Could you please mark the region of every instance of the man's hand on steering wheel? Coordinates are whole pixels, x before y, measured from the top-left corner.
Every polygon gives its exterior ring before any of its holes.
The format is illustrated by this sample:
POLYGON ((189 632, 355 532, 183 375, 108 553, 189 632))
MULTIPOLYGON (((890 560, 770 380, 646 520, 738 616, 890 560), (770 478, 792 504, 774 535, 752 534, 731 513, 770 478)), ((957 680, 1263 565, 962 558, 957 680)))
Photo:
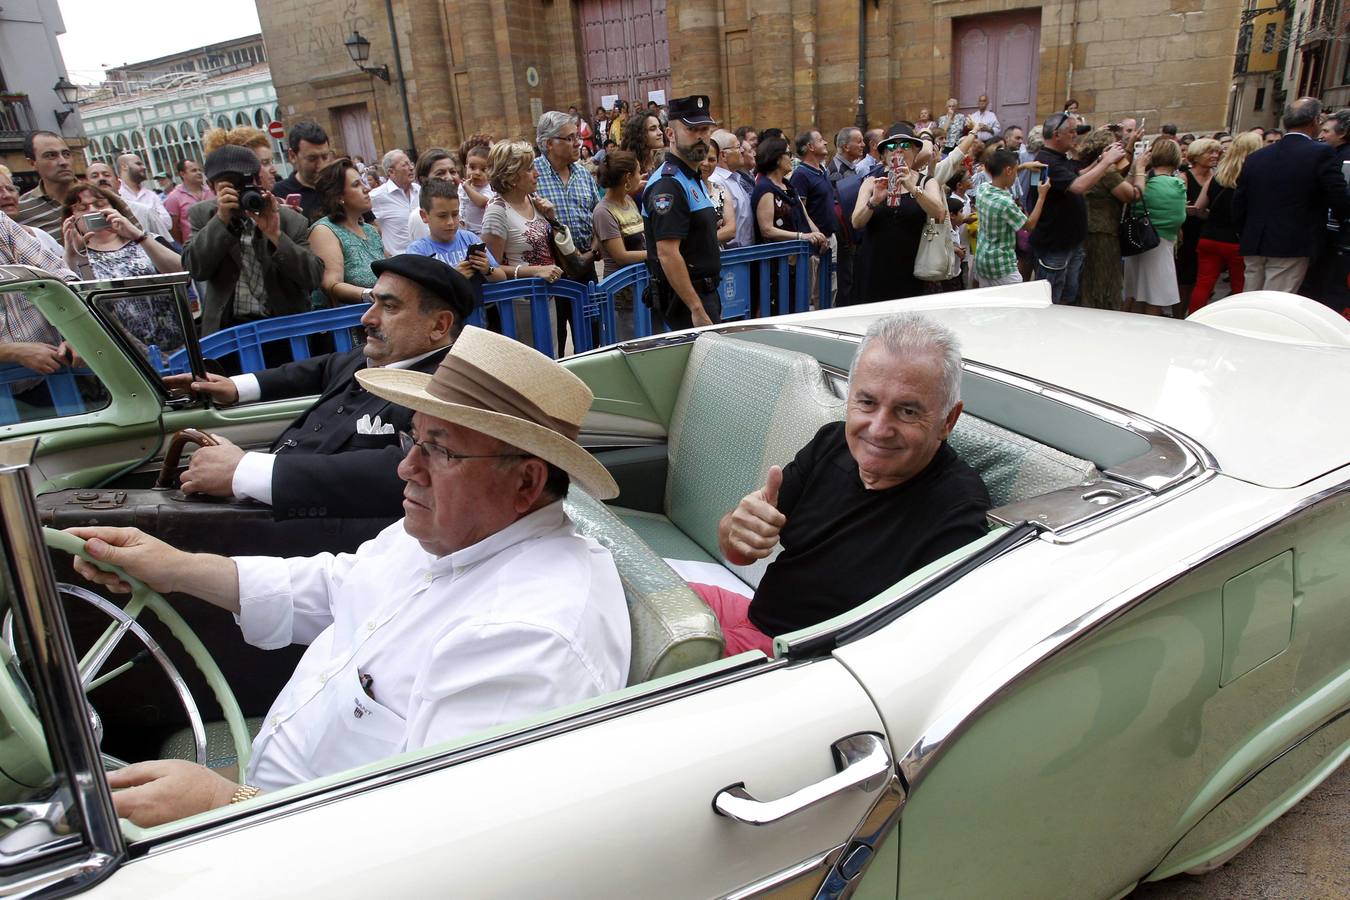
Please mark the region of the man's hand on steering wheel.
POLYGON ((159 825, 228 805, 239 786, 211 770, 184 760, 155 760, 133 764, 106 774, 107 782, 114 791, 113 802, 117 815, 143 827, 159 825))
POLYGON ((244 454, 244 450, 218 435, 212 435, 218 443, 214 446, 201 446, 192 454, 187 469, 180 478, 182 490, 186 493, 201 493, 219 497, 232 497, 234 473, 244 454))
MULTIPOLYGON (((93 527, 68 528, 70 533, 87 541, 85 549, 94 559, 119 566, 127 573, 161 594, 175 591, 174 572, 182 570, 187 554, 135 528, 93 527)), ((131 593, 133 587, 117 575, 103 570, 86 560, 75 556, 73 563, 76 572, 89 581, 119 593, 131 593)))

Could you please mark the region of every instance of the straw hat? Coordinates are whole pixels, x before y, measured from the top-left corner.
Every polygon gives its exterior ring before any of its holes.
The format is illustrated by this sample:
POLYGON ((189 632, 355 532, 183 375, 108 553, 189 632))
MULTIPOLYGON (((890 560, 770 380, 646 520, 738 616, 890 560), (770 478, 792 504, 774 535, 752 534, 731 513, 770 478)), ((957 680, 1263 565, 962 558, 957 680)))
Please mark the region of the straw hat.
POLYGON ((357 380, 369 391, 389 401, 496 438, 561 468, 596 499, 613 499, 620 489, 605 467, 575 441, 594 396, 590 389, 567 369, 525 344, 487 330, 469 326, 464 329, 434 374, 384 367, 368 368, 357 372, 357 380))

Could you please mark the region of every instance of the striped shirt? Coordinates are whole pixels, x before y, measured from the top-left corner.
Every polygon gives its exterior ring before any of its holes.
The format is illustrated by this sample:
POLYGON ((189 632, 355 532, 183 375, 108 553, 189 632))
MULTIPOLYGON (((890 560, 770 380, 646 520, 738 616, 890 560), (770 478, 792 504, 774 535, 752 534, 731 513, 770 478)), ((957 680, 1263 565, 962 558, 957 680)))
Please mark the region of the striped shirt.
POLYGON ((20 197, 17 220, 20 224, 38 228, 46 232, 59 243, 63 240, 61 228, 64 214, 63 204, 53 199, 43 192, 41 183, 35 188, 20 197))
POLYGON ((591 249, 593 226, 593 210, 603 196, 591 174, 578 161, 571 165, 569 179, 565 184, 546 157, 535 159, 534 165, 538 174, 538 194, 554 206, 558 221, 569 229, 577 252, 584 253, 591 249))
POLYGON ((1025 224, 1027 216, 1013 199, 1009 191, 987 182, 979 186, 975 196, 978 219, 978 236, 975 259, 975 273, 978 278, 993 279, 1002 278, 1017 271, 1016 248, 1016 232, 1025 224))

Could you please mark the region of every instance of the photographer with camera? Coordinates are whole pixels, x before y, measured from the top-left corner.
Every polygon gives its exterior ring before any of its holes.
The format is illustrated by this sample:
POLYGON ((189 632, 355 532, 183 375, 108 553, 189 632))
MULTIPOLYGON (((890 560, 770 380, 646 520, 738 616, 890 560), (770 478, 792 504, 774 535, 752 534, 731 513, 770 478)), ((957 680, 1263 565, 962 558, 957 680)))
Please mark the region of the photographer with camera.
POLYGON ((206 179, 217 198, 196 204, 188 211, 192 234, 183 252, 183 261, 194 280, 207 283, 200 326, 203 335, 247 321, 308 311, 310 292, 320 284, 324 266, 309 248, 308 223, 304 216, 281 203, 259 183, 260 163, 256 153, 244 147, 228 144, 209 153, 204 164, 206 179))

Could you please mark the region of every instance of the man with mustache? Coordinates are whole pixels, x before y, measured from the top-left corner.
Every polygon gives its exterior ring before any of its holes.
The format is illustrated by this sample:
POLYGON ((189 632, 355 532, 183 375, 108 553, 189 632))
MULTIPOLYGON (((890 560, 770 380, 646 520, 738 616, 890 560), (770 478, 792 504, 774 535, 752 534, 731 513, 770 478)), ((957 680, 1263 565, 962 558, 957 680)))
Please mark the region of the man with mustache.
POLYGON ((169 389, 207 395, 221 405, 319 395, 318 400, 276 439, 268 452, 246 451, 226 440, 196 450, 181 480, 183 491, 222 497, 245 497, 271 506, 277 520, 306 517, 396 519, 401 514, 403 484, 396 471, 402 455, 397 434, 410 428, 411 411, 370 394, 357 381, 355 374, 370 367, 400 368, 427 373, 435 371, 475 306, 472 286, 455 270, 434 258, 405 254, 377 261, 371 265, 378 278, 371 291, 372 303, 361 320, 367 339, 361 348, 288 363, 272 369, 228 378, 211 374, 206 381, 193 381, 191 375, 170 376, 164 380, 169 389))
POLYGON ((718 215, 698 172, 698 166, 710 151, 712 127, 717 123, 710 115, 709 97, 698 95, 672 99, 668 105, 669 123, 666 130, 669 147, 664 163, 648 183, 642 203, 648 252, 647 264, 652 277, 651 306, 654 332, 710 325, 720 321, 721 306, 718 291, 721 263, 717 237, 718 215))

